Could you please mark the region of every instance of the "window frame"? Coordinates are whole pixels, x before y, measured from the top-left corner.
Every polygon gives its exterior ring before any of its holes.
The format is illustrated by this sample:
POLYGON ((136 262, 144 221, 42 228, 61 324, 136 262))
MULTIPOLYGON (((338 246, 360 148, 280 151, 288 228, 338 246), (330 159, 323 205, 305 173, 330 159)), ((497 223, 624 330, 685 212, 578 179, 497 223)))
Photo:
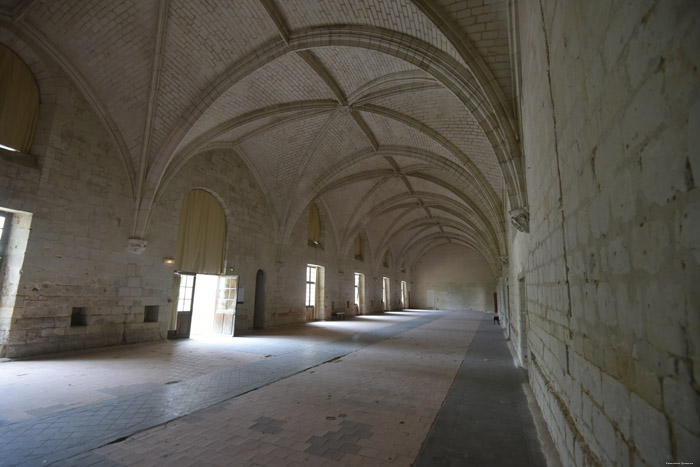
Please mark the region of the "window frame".
POLYGON ((194 274, 180 273, 180 281, 178 293, 178 301, 176 307, 176 313, 181 313, 192 312, 194 297, 194 291, 196 284, 196 275, 194 274), (191 285, 188 284, 190 277, 191 279, 191 285), (186 306, 189 301, 189 307, 186 306))
POLYGON ((316 307, 316 299, 318 279, 318 266, 307 264, 306 271, 306 279, 305 292, 306 296, 305 301, 305 307, 316 307))

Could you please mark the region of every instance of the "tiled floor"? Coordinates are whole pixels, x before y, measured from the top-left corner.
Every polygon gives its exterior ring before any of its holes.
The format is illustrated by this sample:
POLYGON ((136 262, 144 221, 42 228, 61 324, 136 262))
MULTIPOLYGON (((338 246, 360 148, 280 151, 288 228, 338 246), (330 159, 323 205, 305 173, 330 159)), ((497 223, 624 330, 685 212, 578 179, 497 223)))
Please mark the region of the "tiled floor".
MULTIPOLYGON (((412 465, 438 414, 452 408, 442 406, 485 315, 478 313, 409 311, 357 318, 339 322, 326 322, 211 343, 180 341, 78 353, 45 359, 0 363, 0 418, 0 465, 252 465, 286 466, 329 465, 412 465)), ((501 333, 488 337, 506 347, 501 333)), ((527 449, 537 451, 537 443, 527 449)))

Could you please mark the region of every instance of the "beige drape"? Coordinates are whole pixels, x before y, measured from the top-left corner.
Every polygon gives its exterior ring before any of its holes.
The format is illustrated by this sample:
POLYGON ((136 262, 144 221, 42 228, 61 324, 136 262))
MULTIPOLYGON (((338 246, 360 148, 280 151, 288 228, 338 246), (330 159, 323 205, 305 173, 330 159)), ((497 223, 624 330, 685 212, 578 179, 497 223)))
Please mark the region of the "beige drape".
POLYGON ((31 145, 34 130, 38 116, 39 106, 39 92, 33 75, 25 63, 12 51, 0 43, 0 144, 15 149, 24 153, 28 153, 31 145))
POLYGON ((354 253, 355 257, 361 257, 362 255, 362 245, 361 238, 358 234, 355 239, 354 246, 354 253))
POLYGON ((223 272, 226 229, 225 218, 221 205, 212 195, 202 190, 194 190, 187 194, 183 201, 178 231, 175 269, 180 271, 196 273, 219 274, 223 272))
POLYGON ((309 214, 308 237, 309 242, 316 244, 320 242, 320 222, 319 213, 317 207, 313 204, 310 205, 309 214))

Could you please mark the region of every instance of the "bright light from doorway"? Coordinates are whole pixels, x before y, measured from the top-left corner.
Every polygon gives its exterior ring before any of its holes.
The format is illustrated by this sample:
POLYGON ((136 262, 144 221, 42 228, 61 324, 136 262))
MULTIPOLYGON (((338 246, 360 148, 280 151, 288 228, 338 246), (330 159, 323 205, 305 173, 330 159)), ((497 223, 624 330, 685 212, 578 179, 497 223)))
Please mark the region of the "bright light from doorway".
POLYGON ((217 289, 219 276, 213 275, 197 274, 196 279, 196 285, 194 293, 194 300, 192 313, 191 332, 191 336, 195 338, 211 338, 214 334, 213 330, 214 314, 216 305, 217 289))

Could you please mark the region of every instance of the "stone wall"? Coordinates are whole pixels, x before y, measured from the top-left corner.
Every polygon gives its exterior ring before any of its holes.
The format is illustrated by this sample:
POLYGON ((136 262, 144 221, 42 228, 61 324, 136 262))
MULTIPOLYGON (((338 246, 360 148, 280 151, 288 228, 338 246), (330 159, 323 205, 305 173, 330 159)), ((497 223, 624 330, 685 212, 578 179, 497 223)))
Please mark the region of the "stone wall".
MULTIPOLYGON (((700 112, 700 27, 700 9, 694 1, 566 1, 519 2, 522 61, 522 103, 523 139, 531 217, 528 253, 524 278, 528 310, 527 343, 513 345, 529 349, 528 367, 531 384, 565 465, 665 465, 667 461, 697 461, 700 431, 698 383, 700 379, 700 291, 700 196, 696 185, 700 172, 697 131, 700 112)), ((515 266, 511 265, 509 281, 512 313, 515 266)))
MULTIPOLYGON (((12 220, 32 218, 24 258, 18 269, 7 262, 3 263, 2 355, 18 356, 158 339, 166 328, 156 323, 144 323, 144 305, 162 304, 166 295, 133 276, 140 266, 126 252, 125 247, 129 232, 133 203, 130 184, 123 167, 98 119, 78 90, 62 74, 38 71, 36 75, 42 92, 40 115, 31 157, 26 156, 26 164, 3 161, 0 177, 0 208, 30 213, 14 216, 12 220), (70 325, 74 309, 82 309, 82 323, 70 325), (16 295, 7 294, 9 281, 16 281, 16 295)), ((14 222, 9 234, 15 235, 17 226, 14 222)))
MULTIPOLYGON (((265 328, 302 323, 307 320, 304 302, 306 265, 323 265, 325 274, 324 311, 322 318, 330 319, 335 311, 354 314, 354 272, 365 274, 366 304, 363 314, 381 311, 382 275, 392 278, 392 308, 400 308, 400 280, 407 280, 408 276, 393 269, 380 267, 376 271, 371 258, 360 260, 338 252, 332 229, 324 229, 321 247, 309 246, 306 238, 307 213, 301 217, 289 243, 279 246, 265 196, 242 160, 231 150, 212 150, 194 156, 169 183, 155 205, 146 236, 148 244, 144 253, 137 255, 126 251, 130 201, 123 182, 106 180, 120 171, 104 154, 102 163, 95 163, 104 173, 90 174, 90 160, 84 154, 94 149, 88 147, 73 160, 67 156, 59 166, 60 172, 46 176, 45 193, 39 196, 28 193, 7 207, 35 213, 20 285, 19 302, 14 308, 6 310, 11 327, 5 354, 13 357, 48 352, 161 339, 171 325, 171 307, 175 296, 172 285, 173 268, 163 264, 163 258, 174 257, 181 202, 191 189, 206 189, 220 201, 227 219, 226 263, 239 278, 239 287, 245 288, 245 301, 236 305, 236 333, 252 330, 256 273, 260 268, 266 273, 265 328), (86 185, 93 191, 65 189, 51 183, 55 177, 94 180, 86 185), (87 315, 86 326, 71 326, 71 312, 74 307, 85 308, 87 315), (144 308, 148 305, 159 306, 159 323, 144 323, 144 308)), ((76 96, 82 112, 90 116, 87 104, 76 96)), ((66 119, 76 126, 83 123, 78 119, 66 119)), ((332 222, 328 216, 322 216, 322 223, 332 222)), ((100 129, 87 126, 98 136, 100 129)))
MULTIPOLYGON (((265 328, 306 322, 304 300, 306 264, 312 263, 325 267, 324 317, 329 319, 334 311, 354 312, 354 272, 365 274, 366 305, 364 313, 381 311, 382 276, 392 277, 392 309, 400 306, 400 281, 409 277, 395 268, 376 267, 372 257, 357 261, 349 252, 338 252, 330 214, 324 214, 323 248, 307 245, 307 212, 302 215, 289 242, 280 245, 266 198, 243 161, 231 150, 212 150, 196 155, 176 174, 163 191, 153 209, 146 236, 147 246, 141 255, 130 253, 126 247, 133 220, 133 199, 126 171, 104 128, 79 90, 57 69, 42 68, 42 63, 26 48, 25 58, 36 73, 43 99, 35 140, 25 165, 7 157, 0 160, 0 209, 19 212, 13 216, 9 248, 14 252, 2 265, 2 302, 0 306, 0 355, 12 357, 163 339, 170 327, 173 297, 173 267, 163 264, 163 258, 174 257, 181 202, 190 189, 206 189, 220 201, 227 218, 226 264, 239 276, 239 287, 245 288, 245 300, 236 307, 236 333, 252 329, 256 273, 260 268, 266 273, 265 328), (148 305, 158 307, 158 322, 146 322, 145 309, 148 305), (71 319, 75 309, 82 315, 80 320, 71 319)), ((22 44, 2 39, 17 50, 25 50, 22 44)))
POLYGON ((494 311, 494 304, 493 295, 496 291, 496 282, 493 274, 486 260, 476 251, 455 245, 444 245, 433 249, 417 261, 412 272, 413 288, 411 306, 415 308, 431 308, 464 311, 494 311), (433 293, 434 300, 432 306, 428 302, 428 291, 433 293))
MULTIPOLYGON (((529 244, 529 235, 518 230, 509 222, 506 226, 506 233, 509 251, 508 261, 503 270, 503 274, 498 281, 498 296, 500 323, 504 328, 513 355, 517 363, 526 368, 528 359, 527 340, 528 323, 527 288, 526 274, 529 268, 529 256, 528 252, 529 244)), ((506 213, 510 210, 506 208, 506 213)))

